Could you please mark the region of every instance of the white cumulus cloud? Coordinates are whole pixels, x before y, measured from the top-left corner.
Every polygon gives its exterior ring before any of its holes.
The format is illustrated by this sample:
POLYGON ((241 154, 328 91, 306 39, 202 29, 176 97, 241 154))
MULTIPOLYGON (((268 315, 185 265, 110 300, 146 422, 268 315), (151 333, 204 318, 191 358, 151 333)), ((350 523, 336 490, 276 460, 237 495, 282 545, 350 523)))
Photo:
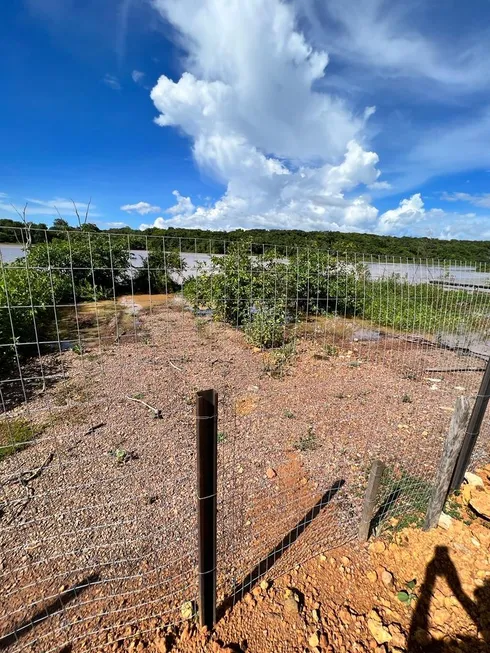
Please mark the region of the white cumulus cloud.
POLYGON ((378 156, 363 146, 363 127, 375 107, 362 107, 360 111, 353 111, 338 97, 316 90, 315 86, 328 72, 328 53, 312 47, 298 28, 293 6, 277 0, 251 0, 247 3, 221 0, 154 0, 154 4, 179 33, 182 47, 187 51, 186 68, 178 82, 162 75, 150 95, 159 113, 156 122, 159 126, 179 128, 191 138, 193 154, 198 166, 227 187, 223 197, 211 207, 194 206, 191 199, 177 195, 177 204, 166 211, 170 217, 157 219, 156 226, 184 225, 223 229, 233 227, 298 227, 306 229, 364 229, 376 219, 377 213, 364 189, 355 197, 347 196, 353 189, 379 183, 378 156), (220 25, 220 38, 216 39, 216 24, 220 25))
POLYGON ((162 209, 158 206, 152 205, 147 202, 140 201, 140 202, 133 204, 127 204, 120 207, 120 210, 130 213, 138 213, 141 215, 145 215, 151 213, 157 213, 162 209))
MULTIPOLYGON (((439 209, 426 209, 419 193, 402 200, 399 206, 380 215, 369 193, 390 189, 390 184, 380 178, 379 157, 367 140, 366 123, 376 110, 371 106, 353 107, 330 90, 337 85, 328 83, 330 71, 327 39, 324 47, 316 47, 301 29, 297 11, 305 3, 268 0, 153 0, 153 5, 173 28, 180 47, 186 53, 183 72, 177 80, 162 75, 150 94, 158 113, 154 121, 162 128, 176 128, 190 139, 193 156, 199 168, 223 184, 225 189, 221 198, 210 206, 196 206, 191 199, 175 191, 176 203, 167 209, 149 226, 201 228, 224 230, 238 228, 297 228, 307 230, 361 231, 446 237, 459 233, 465 223, 469 233, 480 228, 479 216, 447 213, 439 209), (447 228, 447 219, 452 219, 453 230, 447 228)), ((414 66, 417 75, 444 81, 447 77, 442 58, 420 37, 411 45, 392 38, 393 17, 391 13, 377 30, 379 38, 389 42, 387 67, 395 71, 414 66), (423 72, 417 68, 418 56, 424 54, 428 57, 423 72), (401 53, 405 44, 408 60, 401 53)), ((332 43, 332 53, 351 59, 347 41, 332 43)), ((334 19, 343 23, 345 14, 341 1, 332 3, 334 19)), ((366 53, 371 62, 377 58, 376 44, 371 43, 366 53)), ((363 32, 351 47, 359 48, 366 36, 363 32)), ((380 6, 378 0, 369 0, 377 13, 380 6)), ((363 26, 353 17, 354 24, 363 26)))

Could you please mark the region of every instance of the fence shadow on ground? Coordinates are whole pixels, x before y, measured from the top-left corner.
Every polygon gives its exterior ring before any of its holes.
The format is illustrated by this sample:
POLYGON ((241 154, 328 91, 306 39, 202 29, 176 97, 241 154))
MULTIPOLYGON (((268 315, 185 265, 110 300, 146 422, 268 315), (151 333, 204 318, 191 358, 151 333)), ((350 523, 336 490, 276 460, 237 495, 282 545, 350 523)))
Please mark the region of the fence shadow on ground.
POLYGON ((449 555, 448 547, 442 546, 436 546, 433 558, 427 566, 424 580, 421 586, 410 628, 407 644, 407 653, 452 653, 456 650, 463 650, 475 653, 482 653, 490 651, 490 581, 486 580, 482 587, 477 588, 474 602, 463 590, 456 568, 449 555), (483 638, 470 637, 463 635, 442 641, 433 638, 429 635, 431 602, 435 588, 437 577, 445 578, 454 596, 477 627, 483 638))
MULTIPOLYGON (((63 610, 66 605, 86 590, 92 584, 97 582, 100 578, 99 574, 95 573, 86 577, 63 593, 59 594, 55 600, 39 609, 32 617, 27 619, 15 626, 12 632, 0 638, 0 651, 17 642, 35 627, 57 613, 63 610)), ((66 647, 62 651, 70 651, 66 647)))
POLYGON ((246 592, 251 590, 256 584, 274 565, 288 550, 305 530, 309 525, 319 514, 322 509, 329 504, 338 492, 345 485, 345 480, 337 480, 322 496, 317 502, 289 532, 269 553, 266 557, 262 559, 234 590, 232 594, 224 600, 218 609, 217 619, 219 619, 223 616, 227 609, 231 607, 235 601, 243 597, 246 592))

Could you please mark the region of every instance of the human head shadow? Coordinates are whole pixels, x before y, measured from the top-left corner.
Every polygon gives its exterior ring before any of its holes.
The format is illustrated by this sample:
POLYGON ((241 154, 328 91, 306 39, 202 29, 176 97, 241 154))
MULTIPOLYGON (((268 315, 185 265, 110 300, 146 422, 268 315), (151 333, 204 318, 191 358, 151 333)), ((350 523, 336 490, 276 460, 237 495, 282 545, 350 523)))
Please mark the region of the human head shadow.
POLYGON ((0 650, 6 649, 11 645, 17 642, 35 627, 57 613, 61 612, 68 603, 77 597, 86 590, 90 585, 99 581, 100 575, 95 573, 86 577, 70 588, 57 596, 55 600, 41 608, 31 617, 16 625, 10 633, 0 638, 0 650))
POLYGON ((490 581, 486 580, 484 584, 475 591, 475 600, 471 599, 464 591, 455 566, 450 557, 447 546, 437 546, 432 559, 427 566, 423 583, 422 583, 410 627, 406 649, 408 653, 453 653, 458 646, 465 646, 464 650, 474 653, 490 651, 490 581), (443 641, 432 638, 429 633, 430 621, 430 609, 436 581, 438 577, 445 578, 452 593, 482 634, 483 638, 469 637, 462 634, 443 641))
POLYGON ((319 514, 322 509, 329 504, 338 492, 345 485, 345 480, 338 480, 328 489, 316 503, 303 517, 275 546, 234 589, 231 595, 226 598, 218 608, 217 617, 219 619, 223 616, 227 609, 233 605, 235 600, 242 598, 244 594, 252 589, 257 583, 278 560, 283 556, 310 524, 319 514))

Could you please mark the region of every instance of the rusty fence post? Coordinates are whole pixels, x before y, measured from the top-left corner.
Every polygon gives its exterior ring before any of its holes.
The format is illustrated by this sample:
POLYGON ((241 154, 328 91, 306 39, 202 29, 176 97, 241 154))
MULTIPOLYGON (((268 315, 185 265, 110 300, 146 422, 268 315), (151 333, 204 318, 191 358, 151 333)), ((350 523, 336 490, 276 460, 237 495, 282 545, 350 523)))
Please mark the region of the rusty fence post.
POLYGON ((216 623, 216 586, 217 512, 217 434, 218 412, 218 396, 215 390, 198 391, 196 398, 197 467, 198 505, 198 562, 199 584, 199 602, 198 607, 200 624, 211 629, 216 623))

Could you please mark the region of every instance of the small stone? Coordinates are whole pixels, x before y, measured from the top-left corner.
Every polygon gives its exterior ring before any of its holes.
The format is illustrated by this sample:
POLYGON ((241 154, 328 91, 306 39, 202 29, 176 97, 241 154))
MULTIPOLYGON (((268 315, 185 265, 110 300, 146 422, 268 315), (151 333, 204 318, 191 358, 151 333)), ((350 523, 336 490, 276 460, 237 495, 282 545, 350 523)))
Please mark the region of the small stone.
POLYGON ((326 556, 323 554, 322 553, 319 557, 320 561, 324 561, 323 562, 327 560, 326 556))
POLYGON ((467 484, 474 487, 484 487, 484 484, 482 478, 476 474, 470 472, 466 472, 464 476, 464 478, 467 484))
POLYGON ((431 616, 433 623, 437 626, 443 626, 448 623, 450 618, 450 614, 448 610, 444 608, 440 608, 442 609, 435 610, 431 616))
POLYGON ((314 622, 317 623, 319 622, 319 613, 317 609, 313 609, 312 612, 312 617, 314 622))
POLYGON ((272 479, 276 477, 277 475, 277 473, 273 468, 269 467, 266 471, 266 475, 268 479, 272 479))
POLYGON ((309 637, 308 642, 309 646, 314 648, 318 646, 319 646, 320 641, 317 633, 315 632, 309 637))
POLYGON ((265 580, 264 580, 260 582, 260 587, 263 591, 267 591, 269 587, 269 581, 265 580))
POLYGON ((466 484, 462 486, 461 491, 461 497, 464 504, 468 504, 471 498, 473 488, 474 487, 468 484, 466 484))
POLYGON ((406 637, 399 624, 395 623, 390 624, 388 628, 391 635, 392 635, 392 639, 390 643, 392 647, 398 647, 402 650, 406 644, 406 637))
POLYGON ((192 618, 194 613, 194 609, 193 602, 191 601, 186 601, 182 604, 181 609, 181 615, 184 620, 187 620, 192 618))
POLYGON ((372 552, 377 553, 381 553, 385 551, 386 548, 385 543, 379 540, 376 540, 369 545, 369 550, 372 552))
POLYGON ((480 542, 476 537, 472 537, 471 540, 472 544, 478 548, 480 547, 480 542))
POLYGON ((392 587, 394 583, 394 577, 392 573, 385 569, 384 569, 382 573, 381 574, 381 580, 383 584, 387 587, 392 587))
POLYGON ((294 595, 292 594, 285 599, 284 604, 284 610, 286 614, 293 615, 297 615, 299 611, 299 604, 295 599, 294 595))
POLYGON ((439 517, 438 524, 439 527, 443 529, 448 530, 451 528, 453 519, 448 515, 446 513, 442 512, 439 517))
POLYGON ((390 641, 391 641, 392 637, 388 630, 384 627, 380 620, 369 617, 367 620, 367 625, 370 632, 376 641, 378 645, 381 645, 390 641))
POLYGON ((366 576, 371 583, 372 581, 372 583, 376 582, 378 577, 376 571, 372 570, 370 570, 366 572, 366 576))
POLYGON ((350 559, 346 556, 342 556, 341 558, 341 562, 345 567, 349 566, 350 562, 350 559))
POLYGON ((485 519, 490 520, 490 495, 485 492, 481 491, 473 492, 469 504, 472 509, 485 519))

